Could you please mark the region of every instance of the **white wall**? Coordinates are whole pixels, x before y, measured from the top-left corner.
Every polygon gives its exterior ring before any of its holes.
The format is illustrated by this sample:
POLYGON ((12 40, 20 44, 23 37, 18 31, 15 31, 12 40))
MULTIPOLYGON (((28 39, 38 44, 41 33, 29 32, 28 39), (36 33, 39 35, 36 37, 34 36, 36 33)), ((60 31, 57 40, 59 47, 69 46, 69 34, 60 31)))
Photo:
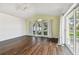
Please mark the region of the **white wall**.
POLYGON ((25 33, 25 26, 24 28, 25 24, 23 19, 20 19, 16 17, 6 14, 2 13, 0 13, 0 41, 1 41, 13 38, 20 36, 25 35, 26 31, 25 33))
POLYGON ((63 16, 61 16, 60 19, 60 35, 59 33, 60 36, 58 44, 61 45, 63 45, 65 40, 65 20, 63 16))

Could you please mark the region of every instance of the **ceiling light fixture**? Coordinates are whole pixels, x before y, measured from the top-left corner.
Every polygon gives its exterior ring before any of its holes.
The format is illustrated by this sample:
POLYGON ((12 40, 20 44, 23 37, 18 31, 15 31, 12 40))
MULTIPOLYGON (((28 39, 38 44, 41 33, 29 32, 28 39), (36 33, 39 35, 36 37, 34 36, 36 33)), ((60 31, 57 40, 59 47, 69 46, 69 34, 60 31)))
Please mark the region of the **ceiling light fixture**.
POLYGON ((41 22, 42 20, 43 19, 38 19, 38 22, 41 22))

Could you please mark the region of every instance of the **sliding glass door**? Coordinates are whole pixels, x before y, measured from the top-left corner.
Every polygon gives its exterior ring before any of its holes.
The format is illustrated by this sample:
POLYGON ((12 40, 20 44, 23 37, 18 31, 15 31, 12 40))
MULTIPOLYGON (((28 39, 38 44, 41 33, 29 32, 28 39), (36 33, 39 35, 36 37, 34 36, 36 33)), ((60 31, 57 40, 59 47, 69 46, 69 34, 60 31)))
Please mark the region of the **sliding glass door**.
POLYGON ((79 54, 79 6, 77 9, 76 7, 75 13, 76 19, 75 17, 76 24, 75 22, 76 26, 75 29, 76 33, 75 31, 76 36, 75 34, 76 39, 75 43, 76 41, 76 54, 79 54))
POLYGON ((73 54, 79 54, 79 7, 78 7, 74 9, 66 16, 66 45, 70 50, 73 54))
POLYGON ((74 11, 71 11, 66 17, 66 43, 67 47, 71 50, 72 53, 74 53, 74 11))

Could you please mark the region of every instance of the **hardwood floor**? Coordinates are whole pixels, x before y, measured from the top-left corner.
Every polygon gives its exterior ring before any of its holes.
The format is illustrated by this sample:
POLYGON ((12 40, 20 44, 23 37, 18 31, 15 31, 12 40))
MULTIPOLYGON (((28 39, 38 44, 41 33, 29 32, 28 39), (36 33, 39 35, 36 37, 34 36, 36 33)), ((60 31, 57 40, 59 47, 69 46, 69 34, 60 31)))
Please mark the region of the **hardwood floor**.
POLYGON ((56 55, 60 54, 63 50, 61 46, 58 46, 56 42, 54 44, 54 42, 47 38, 35 38, 23 36, 24 37, 21 37, 16 40, 16 38, 12 40, 10 40, 6 42, 2 41, 4 42, 0 42, 0 54, 3 55, 56 55))

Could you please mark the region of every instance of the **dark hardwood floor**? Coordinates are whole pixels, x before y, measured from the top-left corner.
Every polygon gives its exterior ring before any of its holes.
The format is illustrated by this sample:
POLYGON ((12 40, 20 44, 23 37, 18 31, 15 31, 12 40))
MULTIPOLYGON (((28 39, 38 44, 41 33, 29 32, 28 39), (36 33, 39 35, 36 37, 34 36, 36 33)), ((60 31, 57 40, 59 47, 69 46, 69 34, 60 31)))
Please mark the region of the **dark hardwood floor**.
POLYGON ((63 51, 60 45, 59 47, 57 44, 57 42, 51 41, 54 39, 42 38, 33 38, 28 36, 24 36, 22 37, 16 38, 9 40, 1 42, 0 43, 0 54, 3 55, 56 55, 61 54, 59 53, 63 51))

